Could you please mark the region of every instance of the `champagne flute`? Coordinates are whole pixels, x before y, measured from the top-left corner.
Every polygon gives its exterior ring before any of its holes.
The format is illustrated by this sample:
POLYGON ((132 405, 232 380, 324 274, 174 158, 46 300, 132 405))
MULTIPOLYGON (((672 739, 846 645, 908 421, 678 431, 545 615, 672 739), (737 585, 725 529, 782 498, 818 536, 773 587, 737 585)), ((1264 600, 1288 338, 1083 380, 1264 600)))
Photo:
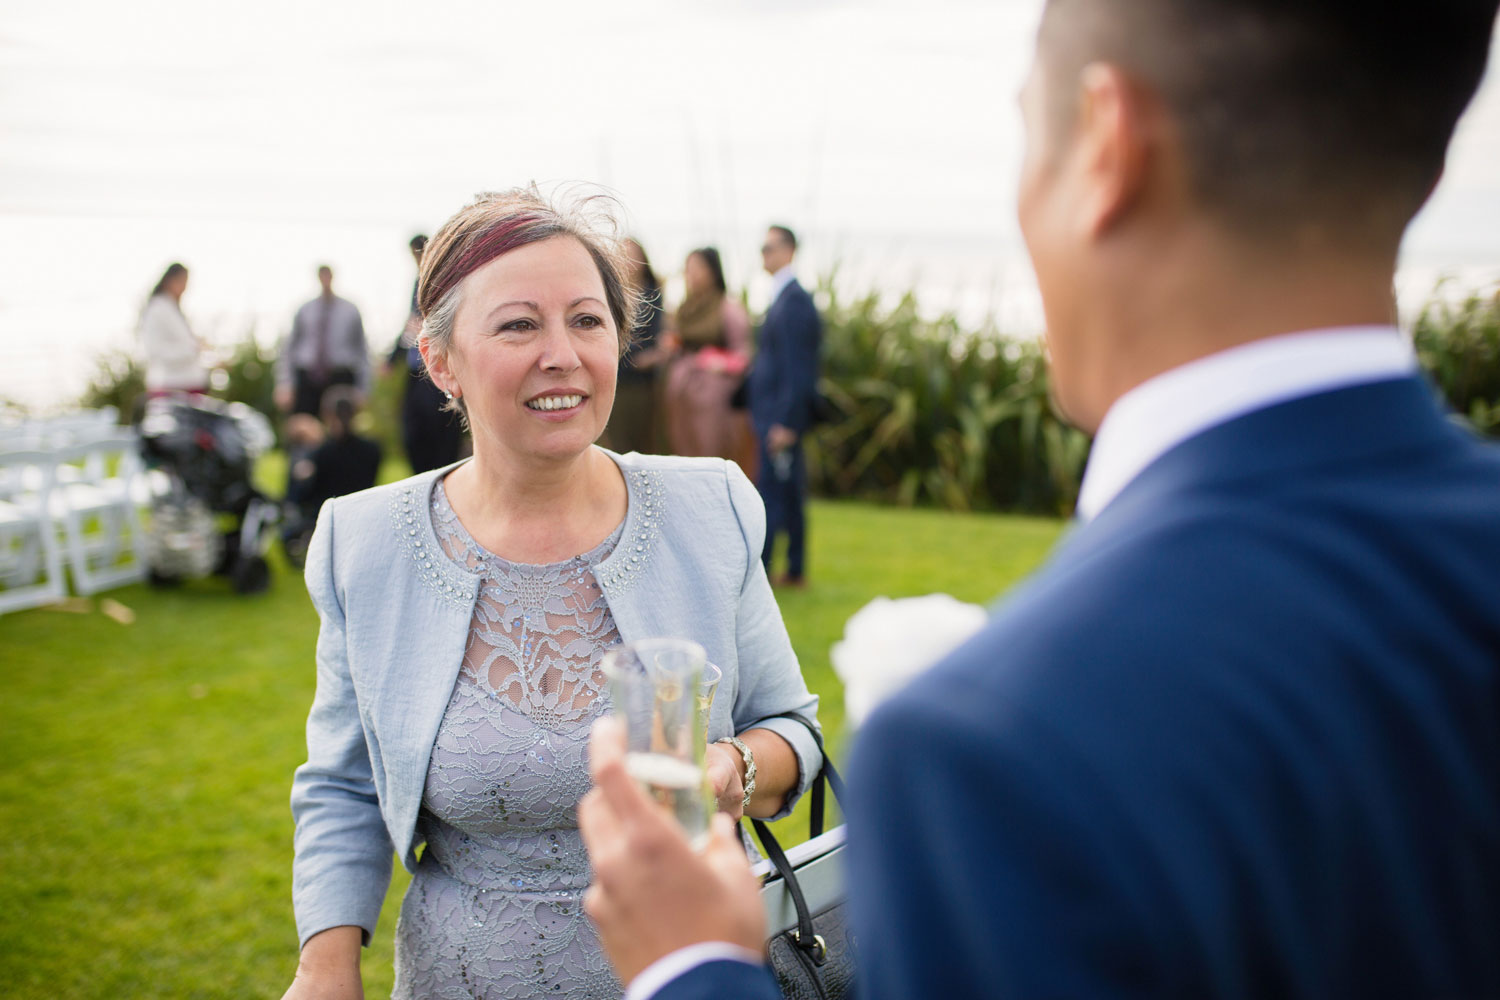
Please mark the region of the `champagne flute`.
POLYGON ((712 807, 704 769, 706 712, 701 711, 700 687, 706 661, 705 650, 693 641, 671 638, 636 640, 604 653, 600 666, 607 680, 614 713, 624 724, 626 739, 625 767, 653 798, 669 809, 695 845, 705 840, 712 807))
POLYGON ((698 687, 698 708, 701 718, 701 726, 706 735, 709 717, 717 688, 722 678, 722 672, 720 668, 712 663, 705 661, 698 687))

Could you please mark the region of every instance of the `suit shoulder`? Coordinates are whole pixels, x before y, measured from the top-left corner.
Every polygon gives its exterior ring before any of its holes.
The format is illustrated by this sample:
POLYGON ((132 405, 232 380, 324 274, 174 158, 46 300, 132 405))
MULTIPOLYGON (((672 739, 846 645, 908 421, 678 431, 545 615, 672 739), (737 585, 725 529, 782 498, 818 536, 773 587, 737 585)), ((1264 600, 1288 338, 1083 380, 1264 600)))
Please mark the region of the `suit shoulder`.
MULTIPOLYGON (((1131 532, 1117 532, 1102 541, 1079 539, 1064 543, 1060 552, 1031 578, 1006 595, 984 627, 925 675, 924 687, 940 700, 959 699, 967 692, 1023 701, 1064 697, 1072 684, 1134 684, 1131 669, 1147 663, 1156 678, 1217 655, 1231 655, 1250 648, 1218 609, 1235 608, 1244 616, 1246 578, 1275 579, 1283 570, 1254 524, 1192 517, 1158 519, 1131 532)), ((1293 599, 1282 590, 1264 600, 1293 599)))
POLYGON ((816 301, 812 292, 798 282, 789 287, 787 298, 789 304, 793 305, 801 311, 811 311, 816 312, 816 301))

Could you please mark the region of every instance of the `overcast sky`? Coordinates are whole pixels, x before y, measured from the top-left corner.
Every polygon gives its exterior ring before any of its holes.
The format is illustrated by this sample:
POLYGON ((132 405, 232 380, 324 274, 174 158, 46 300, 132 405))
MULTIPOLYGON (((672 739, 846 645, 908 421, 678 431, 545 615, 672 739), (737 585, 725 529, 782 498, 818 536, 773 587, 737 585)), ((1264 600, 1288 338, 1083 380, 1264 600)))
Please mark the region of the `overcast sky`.
MULTIPOLYGON (((759 291, 755 250, 766 222, 783 219, 803 234, 809 272, 839 260, 855 283, 901 291, 916 284, 941 308, 997 312, 1014 327, 1035 323, 1035 302, 1011 210, 1021 134, 1014 96, 1026 69, 1040 0, 868 2, 672 0, 525 3, 215 2, 0 2, 0 274, 0 332, 16 362, 0 371, 0 398, 72 390, 87 350, 126 343, 144 295, 167 262, 181 258, 194 272, 185 307, 195 325, 213 338, 232 339, 254 323, 262 339, 277 336, 296 304, 316 291, 311 268, 324 259, 336 267, 339 289, 363 308, 374 341, 396 333, 412 279, 405 238, 433 228, 477 191, 528 182, 594 181, 615 190, 660 270, 676 271, 687 248, 712 241, 725 251, 732 282, 759 291)), ((1444 183, 1408 239, 1408 262, 1500 277, 1500 89, 1493 74, 1463 124, 1444 183)))

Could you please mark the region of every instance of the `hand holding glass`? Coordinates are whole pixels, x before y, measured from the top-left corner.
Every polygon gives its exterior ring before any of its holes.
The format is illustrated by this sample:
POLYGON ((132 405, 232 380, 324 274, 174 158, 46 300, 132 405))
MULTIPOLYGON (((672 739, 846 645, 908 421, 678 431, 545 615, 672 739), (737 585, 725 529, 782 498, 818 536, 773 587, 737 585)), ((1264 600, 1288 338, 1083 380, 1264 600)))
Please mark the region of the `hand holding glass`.
MULTIPOLYGON (((614 712, 624 725, 626 738, 625 768, 658 801, 670 809, 695 844, 706 837, 712 801, 703 776, 707 712, 702 710, 706 653, 698 643, 677 639, 646 639, 622 645, 606 653, 600 663, 609 687, 614 712)), ((711 704, 712 688, 705 693, 711 704)))

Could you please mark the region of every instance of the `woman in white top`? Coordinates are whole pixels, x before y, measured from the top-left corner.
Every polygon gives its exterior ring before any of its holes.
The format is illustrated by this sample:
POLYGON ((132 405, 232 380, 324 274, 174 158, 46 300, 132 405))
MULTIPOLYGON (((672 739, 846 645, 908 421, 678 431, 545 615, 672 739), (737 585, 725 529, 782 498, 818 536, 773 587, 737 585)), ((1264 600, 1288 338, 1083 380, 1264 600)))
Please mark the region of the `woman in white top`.
POLYGON ((145 365, 145 388, 149 393, 175 390, 204 391, 208 386, 208 372, 201 360, 202 342, 191 330, 180 309, 180 300, 187 285, 188 269, 180 263, 171 263, 156 285, 141 315, 137 333, 145 365))

